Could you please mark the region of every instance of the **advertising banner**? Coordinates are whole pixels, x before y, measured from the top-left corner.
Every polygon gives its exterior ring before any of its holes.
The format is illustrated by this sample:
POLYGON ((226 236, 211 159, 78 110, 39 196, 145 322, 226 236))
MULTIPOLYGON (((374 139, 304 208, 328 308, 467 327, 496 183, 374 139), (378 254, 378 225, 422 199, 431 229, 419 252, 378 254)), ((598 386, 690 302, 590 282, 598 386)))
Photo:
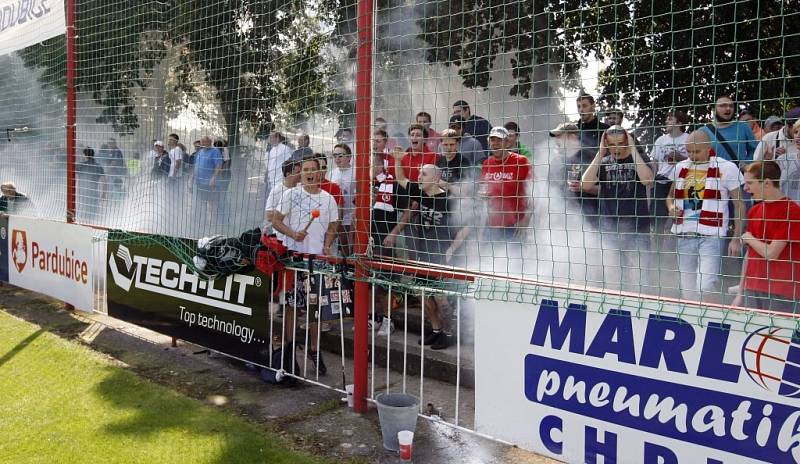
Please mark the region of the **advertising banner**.
MULTIPOLYGON (((218 280, 202 280, 168 249, 160 245, 141 245, 111 241, 107 245, 107 303, 109 315, 164 334, 175 337, 251 361, 263 363, 269 348, 269 332, 268 301, 270 286, 269 277, 257 271, 247 275, 234 274, 218 280)), ((193 248, 194 242, 187 240, 186 247, 193 248)))
POLYGON ((87 227, 44 220, 10 216, 8 228, 9 232, 7 254, 9 258, 8 269, 8 280, 10 284, 52 296, 72 305, 77 309, 91 311, 93 302, 92 267, 92 229, 87 227))
POLYGON ((542 299, 535 305, 489 301, 476 312, 476 430, 570 463, 597 462, 678 464, 683 463, 800 463, 800 336, 795 319, 788 317, 767 317, 744 311, 728 311, 642 300, 628 306, 614 302, 614 296, 604 295, 599 303, 591 303, 592 295, 573 292, 560 299, 542 299))
POLYGON ((64 0, 0 0, 0 55, 7 54, 65 33, 66 27, 64 4, 64 0))

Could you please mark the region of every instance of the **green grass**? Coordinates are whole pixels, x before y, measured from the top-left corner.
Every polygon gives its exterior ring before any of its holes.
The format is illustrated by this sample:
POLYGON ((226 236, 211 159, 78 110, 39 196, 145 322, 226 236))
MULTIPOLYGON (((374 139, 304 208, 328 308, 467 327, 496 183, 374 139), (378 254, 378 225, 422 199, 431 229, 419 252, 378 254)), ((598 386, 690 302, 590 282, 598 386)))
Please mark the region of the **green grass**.
POLYGON ((321 459, 293 450, 286 441, 243 420, 140 378, 134 374, 111 364, 103 357, 79 344, 62 339, 0 311, 0 463, 213 463, 320 463, 321 459))

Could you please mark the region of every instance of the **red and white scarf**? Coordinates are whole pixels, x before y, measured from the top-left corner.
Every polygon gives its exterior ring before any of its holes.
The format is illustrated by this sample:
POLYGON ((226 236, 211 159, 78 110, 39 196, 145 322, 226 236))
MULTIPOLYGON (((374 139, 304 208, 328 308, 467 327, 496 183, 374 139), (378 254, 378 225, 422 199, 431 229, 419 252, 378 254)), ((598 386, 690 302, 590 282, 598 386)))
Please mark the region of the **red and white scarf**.
MULTIPOLYGON (((685 221, 683 217, 678 217, 672 227, 672 232, 677 234, 684 233, 696 233, 704 235, 724 237, 727 233, 728 219, 728 207, 729 195, 722 185, 722 174, 721 164, 730 162, 711 155, 707 168, 700 214, 697 224, 692 221, 685 221)), ((686 188, 687 177, 695 164, 690 160, 684 160, 676 166, 677 175, 674 194, 676 207, 684 211, 684 201, 687 197, 686 188)))

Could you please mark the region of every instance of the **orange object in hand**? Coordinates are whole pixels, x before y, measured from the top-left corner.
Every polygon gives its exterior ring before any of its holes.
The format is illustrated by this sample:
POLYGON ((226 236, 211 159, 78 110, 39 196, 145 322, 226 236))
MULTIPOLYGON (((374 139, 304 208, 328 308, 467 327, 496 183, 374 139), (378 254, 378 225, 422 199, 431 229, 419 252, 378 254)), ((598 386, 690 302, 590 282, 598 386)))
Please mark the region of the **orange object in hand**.
POLYGON ((307 232, 314 220, 320 216, 320 211, 317 209, 312 209, 311 214, 311 218, 303 230, 304 233, 307 232))

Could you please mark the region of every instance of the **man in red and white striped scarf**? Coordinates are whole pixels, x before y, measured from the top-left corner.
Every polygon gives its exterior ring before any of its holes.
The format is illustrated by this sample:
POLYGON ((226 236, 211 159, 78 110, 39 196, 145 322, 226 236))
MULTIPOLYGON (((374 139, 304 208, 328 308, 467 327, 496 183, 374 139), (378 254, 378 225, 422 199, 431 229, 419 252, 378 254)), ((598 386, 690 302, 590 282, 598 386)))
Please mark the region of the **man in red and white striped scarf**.
POLYGON ((727 251, 732 256, 739 256, 741 252, 741 234, 744 205, 741 199, 742 176, 734 163, 715 156, 709 136, 704 131, 697 131, 690 134, 686 142, 688 158, 676 164, 671 192, 667 200, 667 207, 674 219, 671 232, 678 237, 678 263, 681 276, 682 298, 714 303, 721 303, 720 280, 721 259, 723 243, 728 231, 729 217, 729 202, 734 201, 734 234, 727 251))

